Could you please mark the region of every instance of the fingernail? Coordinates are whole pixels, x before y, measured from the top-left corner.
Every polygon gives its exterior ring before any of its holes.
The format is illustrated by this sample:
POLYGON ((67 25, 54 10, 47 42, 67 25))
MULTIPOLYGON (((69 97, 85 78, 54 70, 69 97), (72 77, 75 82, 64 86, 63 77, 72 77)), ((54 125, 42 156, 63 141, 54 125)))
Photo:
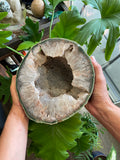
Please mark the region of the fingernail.
POLYGON ((96 61, 96 60, 94 56, 91 56, 92 59, 95 63, 96 61))

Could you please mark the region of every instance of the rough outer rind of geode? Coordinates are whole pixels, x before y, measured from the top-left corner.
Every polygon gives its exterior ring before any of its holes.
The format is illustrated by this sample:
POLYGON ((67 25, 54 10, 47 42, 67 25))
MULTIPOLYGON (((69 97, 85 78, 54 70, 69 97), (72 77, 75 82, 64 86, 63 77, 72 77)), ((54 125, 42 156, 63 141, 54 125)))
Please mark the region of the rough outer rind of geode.
POLYGON ((28 117, 36 122, 40 123, 54 124, 62 121, 70 117, 80 110, 79 109, 87 103, 89 98, 92 93, 94 84, 94 71, 93 67, 89 58, 77 43, 64 39, 55 38, 53 39, 49 39, 45 40, 33 47, 24 59, 18 71, 17 76, 16 86, 18 93, 20 101, 28 117))

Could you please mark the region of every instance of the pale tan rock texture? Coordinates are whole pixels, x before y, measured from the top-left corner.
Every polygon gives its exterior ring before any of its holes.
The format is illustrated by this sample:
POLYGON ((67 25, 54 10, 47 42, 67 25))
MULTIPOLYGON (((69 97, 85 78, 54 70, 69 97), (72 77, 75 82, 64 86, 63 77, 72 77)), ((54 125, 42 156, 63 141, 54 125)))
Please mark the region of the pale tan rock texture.
POLYGON ((36 122, 38 122, 50 124, 54 124, 62 121, 70 117, 80 110, 80 108, 86 104, 92 93, 94 84, 94 70, 89 57, 88 57, 77 43, 64 39, 54 38, 56 39, 48 39, 34 46, 28 54, 24 59, 21 65, 17 74, 17 84, 16 84, 19 97, 22 105, 28 117, 36 122))

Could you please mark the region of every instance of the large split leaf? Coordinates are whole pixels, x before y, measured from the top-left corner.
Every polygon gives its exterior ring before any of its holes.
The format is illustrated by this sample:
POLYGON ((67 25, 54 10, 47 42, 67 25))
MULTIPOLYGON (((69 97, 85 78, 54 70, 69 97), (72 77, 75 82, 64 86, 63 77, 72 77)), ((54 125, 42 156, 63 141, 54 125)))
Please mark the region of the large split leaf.
POLYGON ((52 31, 52 37, 66 38, 67 39, 74 40, 78 33, 79 29, 77 27, 82 24, 84 24, 86 20, 80 16, 79 11, 75 8, 71 11, 66 11, 61 14, 59 18, 60 20, 61 21, 57 23, 52 31))
POLYGON ((86 24, 82 27, 81 28, 77 36, 76 35, 76 39, 81 45, 85 44, 89 37, 91 36, 88 47, 88 54, 91 55, 95 49, 99 44, 102 38, 103 32, 104 34, 105 29, 109 29, 109 35, 106 46, 105 52, 105 56, 106 60, 109 60, 113 50, 115 46, 116 41, 119 36, 120 14, 120 0, 84 0, 82 1, 86 4, 89 4, 100 11, 101 17, 101 18, 96 19, 92 20, 86 24))
POLYGON ((33 122, 31 122, 29 129, 30 130, 29 137, 31 138, 32 142, 30 147, 29 150, 30 153, 34 152, 36 155, 36 156, 41 158, 45 160, 66 160, 66 159, 69 155, 67 151, 74 147, 77 143, 76 143, 75 139, 80 137, 81 135, 80 129, 81 127, 81 119, 79 114, 76 114, 76 115, 69 119, 63 122, 53 125, 41 124, 37 124, 33 122))
POLYGON ((6 104, 10 97, 11 96, 10 91, 10 87, 12 76, 12 75, 8 70, 7 72, 9 76, 10 77, 5 76, 7 77, 4 77, 0 75, 0 101, 3 97, 4 95, 3 104, 6 104))
POLYGON ((38 42, 40 41, 43 35, 43 34, 42 30, 39 34, 39 22, 33 22, 30 18, 26 18, 26 19, 25 23, 26 22, 25 26, 22 27, 22 29, 26 34, 27 32, 27 35, 21 36, 21 38, 23 41, 27 41, 38 42))

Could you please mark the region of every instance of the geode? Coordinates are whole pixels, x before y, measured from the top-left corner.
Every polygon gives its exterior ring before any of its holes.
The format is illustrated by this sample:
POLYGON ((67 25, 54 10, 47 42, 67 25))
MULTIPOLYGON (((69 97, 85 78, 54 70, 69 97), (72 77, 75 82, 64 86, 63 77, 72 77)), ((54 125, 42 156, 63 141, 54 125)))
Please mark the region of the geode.
POLYGON ((16 86, 20 101, 27 116, 32 120, 39 123, 54 124, 65 120, 72 116, 79 111, 81 107, 85 105, 88 101, 92 93, 94 85, 94 70, 91 61, 89 57, 76 42, 71 41, 65 39, 56 38, 52 39, 48 39, 41 42, 32 48, 22 62, 17 73, 16 86))

